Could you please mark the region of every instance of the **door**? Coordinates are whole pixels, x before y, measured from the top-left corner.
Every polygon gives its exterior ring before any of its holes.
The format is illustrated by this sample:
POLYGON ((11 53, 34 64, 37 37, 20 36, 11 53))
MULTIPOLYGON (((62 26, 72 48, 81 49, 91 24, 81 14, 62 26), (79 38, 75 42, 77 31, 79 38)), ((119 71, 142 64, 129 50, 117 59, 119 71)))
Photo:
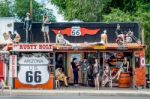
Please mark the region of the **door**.
MULTIPOLYGON (((78 62, 82 60, 83 58, 83 53, 68 53, 67 56, 67 73, 69 77, 69 83, 73 83, 74 82, 73 73, 72 67, 71 64, 73 58, 77 58, 77 60, 78 62)), ((81 83, 81 70, 80 68, 78 72, 79 74, 79 78, 78 82, 81 83)))

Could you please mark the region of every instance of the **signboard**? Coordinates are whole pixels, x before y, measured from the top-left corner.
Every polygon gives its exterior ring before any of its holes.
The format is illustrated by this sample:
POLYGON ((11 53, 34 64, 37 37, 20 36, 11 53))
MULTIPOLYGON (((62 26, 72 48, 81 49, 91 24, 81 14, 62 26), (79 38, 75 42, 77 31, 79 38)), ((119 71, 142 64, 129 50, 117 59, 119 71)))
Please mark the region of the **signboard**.
POLYGON ((10 67, 9 72, 9 77, 17 77, 17 55, 10 55, 9 59, 10 57, 9 65, 9 69, 10 67))
POLYGON ((34 51, 32 52, 39 51, 53 51, 53 46, 49 44, 45 43, 39 43, 35 44, 13 44, 13 51, 21 51, 25 52, 23 51, 27 52, 34 51))
POLYGON ((31 56, 33 57, 27 57, 23 56, 19 61, 20 67, 19 71, 18 76, 19 81, 24 84, 35 85, 44 84, 48 82, 50 75, 48 71, 48 64, 49 62, 44 56, 40 57, 31 56))
POLYGON ((73 26, 71 32, 71 36, 80 36, 81 34, 80 27, 78 26, 73 26))
POLYGON ((52 29, 52 31, 56 34, 57 34, 59 30, 61 33, 61 34, 69 36, 76 36, 74 37, 79 36, 91 35, 95 35, 101 30, 99 28, 95 29, 84 28, 79 26, 72 26, 72 27, 61 29, 52 29))

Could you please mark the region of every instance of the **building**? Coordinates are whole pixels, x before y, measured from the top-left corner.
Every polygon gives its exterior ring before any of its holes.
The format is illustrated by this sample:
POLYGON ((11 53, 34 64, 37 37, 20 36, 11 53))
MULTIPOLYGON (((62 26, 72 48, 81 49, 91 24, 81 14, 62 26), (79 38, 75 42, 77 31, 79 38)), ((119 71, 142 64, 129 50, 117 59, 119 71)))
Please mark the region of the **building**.
MULTIPOLYGON (((101 82, 100 86, 103 87, 109 86, 110 87, 117 87, 121 88, 128 87, 126 88, 141 86, 145 87, 145 46, 142 41, 141 32, 140 27, 138 23, 84 23, 80 22, 81 23, 52 23, 48 25, 50 30, 49 35, 51 43, 44 43, 43 36, 41 29, 41 23, 32 23, 31 43, 24 43, 26 38, 25 37, 25 30, 23 30, 23 23, 14 23, 14 30, 17 30, 21 37, 21 43, 11 45, 7 46, 9 53, 10 51, 9 58, 9 79, 11 79, 12 83, 14 89, 54 89, 56 86, 56 77, 55 70, 57 67, 58 60, 59 60, 64 73, 69 77, 68 81, 71 85, 73 82, 73 71, 71 65, 72 58, 76 58, 79 63, 85 58, 89 60, 92 65, 93 61, 97 57, 99 65, 100 81, 101 82), (120 25, 120 32, 124 34, 124 43, 122 44, 116 40, 119 40, 123 39, 117 39, 116 30, 118 24, 120 25), (122 64, 124 61, 124 57, 127 57, 127 61, 129 62, 129 67, 127 71, 128 73, 123 74, 122 68, 122 64), (66 41, 65 43, 59 42, 61 43, 56 43, 56 36, 59 32, 59 30, 64 37, 66 41), (107 37, 104 37, 101 36, 106 33, 107 37), (129 80, 125 83, 124 80, 129 80), (108 39, 105 43, 106 38, 108 39), (119 73, 120 70, 122 74, 119 73)), ((80 66, 79 72, 78 70, 79 76, 79 83, 83 84, 82 70, 80 66)), ((88 81, 89 86, 93 86, 93 81, 88 81)), ((86 80, 93 79, 94 78, 90 78, 86 80)))

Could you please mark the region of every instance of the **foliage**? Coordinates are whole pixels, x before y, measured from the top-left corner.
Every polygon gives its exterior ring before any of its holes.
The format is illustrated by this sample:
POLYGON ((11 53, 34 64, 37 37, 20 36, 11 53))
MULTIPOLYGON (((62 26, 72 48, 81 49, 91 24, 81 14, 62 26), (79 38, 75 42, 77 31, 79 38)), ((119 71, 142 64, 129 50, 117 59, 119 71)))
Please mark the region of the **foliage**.
MULTIPOLYGON (((46 13, 48 13, 50 17, 53 17, 49 19, 52 21, 53 22, 57 21, 56 20, 56 19, 54 15, 52 14, 52 10, 47 10, 49 9, 45 10, 47 8, 43 8, 45 7, 43 6, 35 1, 36 0, 32 0, 32 9, 33 7, 32 14, 32 20, 38 22, 42 21, 43 16, 42 18, 42 16, 46 13), (45 12, 46 11, 48 12, 45 12)), ((30 0, 15 0, 15 11, 17 15, 18 16, 19 16, 21 20, 24 20, 25 17, 27 12, 30 12, 30 0)))
MULTIPOLYGON (((0 17, 16 17, 20 19, 22 22, 26 16, 26 13, 29 12, 30 12, 30 0, 0 0, 0 17)), ((53 14, 53 11, 49 9, 47 9, 41 4, 40 4, 34 0, 32 0, 32 4, 33 8, 32 13, 33 13, 32 20, 37 22, 41 22, 44 14, 47 13, 48 13, 49 18, 51 22, 56 22, 56 18, 53 14)))
POLYGON ((149 10, 150 4, 148 3, 146 4, 145 2, 145 4, 138 1, 136 3, 137 6, 135 7, 137 7, 135 12, 131 14, 132 13, 122 11, 119 9, 112 9, 112 10, 109 14, 105 15, 103 15, 103 21, 106 22, 115 22, 113 21, 118 22, 134 22, 132 21, 138 22, 140 23, 143 30, 144 30, 145 38, 145 44, 147 45, 146 56, 147 62, 150 63, 150 42, 149 44, 150 36, 150 24, 149 26, 150 22, 150 8, 149 10))
POLYGON ((11 11, 12 4, 11 0, 0 0, 0 17, 9 17, 13 16, 12 11, 11 13, 12 9, 11 11))
POLYGON ((145 42, 147 46, 146 54, 147 62, 149 62, 150 64, 150 42, 149 44, 150 36, 150 0, 48 0, 50 1, 58 7, 61 14, 62 13, 64 15, 65 19, 69 20, 73 20, 78 19, 85 22, 97 22, 101 21, 106 22, 138 22, 140 23, 143 30, 144 30, 145 36, 145 42))
POLYGON ((105 4, 106 4, 111 0, 51 0, 52 3, 58 6, 60 13, 62 13, 64 15, 65 19, 71 21, 69 20, 74 20, 76 19, 87 22, 94 22, 101 21, 102 9, 104 8, 105 4))

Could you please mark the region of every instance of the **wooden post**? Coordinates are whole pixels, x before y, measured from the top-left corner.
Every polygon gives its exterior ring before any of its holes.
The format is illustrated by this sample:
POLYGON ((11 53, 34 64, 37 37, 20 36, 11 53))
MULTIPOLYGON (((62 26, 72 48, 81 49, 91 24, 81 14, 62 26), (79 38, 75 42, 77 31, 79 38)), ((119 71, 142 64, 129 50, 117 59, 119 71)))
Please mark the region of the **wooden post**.
POLYGON ((30 17, 32 20, 32 0, 30 0, 30 17))
POLYGON ((144 45, 145 44, 144 39, 144 29, 142 29, 142 35, 141 33, 142 39, 142 44, 144 45))
POLYGON ((132 75, 133 73, 132 82, 132 87, 135 88, 135 82, 134 75, 135 65, 135 61, 134 50, 132 53, 132 64, 131 62, 132 68, 132 75))

